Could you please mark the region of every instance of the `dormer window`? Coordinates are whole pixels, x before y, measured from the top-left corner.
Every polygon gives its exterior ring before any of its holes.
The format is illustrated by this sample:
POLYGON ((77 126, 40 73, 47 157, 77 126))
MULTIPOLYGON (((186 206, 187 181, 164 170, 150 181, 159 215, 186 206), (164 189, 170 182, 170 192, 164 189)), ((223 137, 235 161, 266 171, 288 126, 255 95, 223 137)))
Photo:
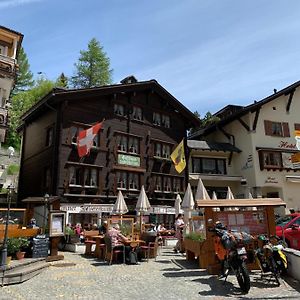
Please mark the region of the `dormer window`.
POLYGON ((134 106, 133 105, 132 119, 135 120, 141 121, 143 119, 142 114, 142 109, 140 107, 134 106))
POLYGON ((125 112, 124 105, 120 104, 114 104, 114 114, 121 116, 124 116, 125 114, 125 112))

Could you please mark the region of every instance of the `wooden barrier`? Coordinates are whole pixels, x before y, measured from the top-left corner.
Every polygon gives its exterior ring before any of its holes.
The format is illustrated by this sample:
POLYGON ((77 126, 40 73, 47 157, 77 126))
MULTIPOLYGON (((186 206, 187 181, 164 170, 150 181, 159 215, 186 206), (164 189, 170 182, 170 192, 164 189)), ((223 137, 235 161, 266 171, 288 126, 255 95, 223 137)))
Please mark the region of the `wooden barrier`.
MULTIPOLYGON (((8 238, 13 237, 30 237, 35 236, 40 233, 40 228, 30 228, 22 229, 22 227, 18 225, 8 225, 8 235, 7 233, 8 238)), ((1 224, 0 227, 0 240, 2 240, 4 239, 5 229, 5 225, 1 224)))

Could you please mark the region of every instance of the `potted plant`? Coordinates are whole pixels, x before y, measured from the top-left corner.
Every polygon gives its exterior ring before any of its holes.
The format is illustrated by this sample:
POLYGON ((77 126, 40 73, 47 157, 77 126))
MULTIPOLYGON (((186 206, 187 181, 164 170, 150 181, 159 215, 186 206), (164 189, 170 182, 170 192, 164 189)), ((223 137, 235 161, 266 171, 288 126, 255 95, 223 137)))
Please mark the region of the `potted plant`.
POLYGON ((29 242, 27 238, 25 237, 19 237, 18 240, 19 245, 19 249, 16 253, 16 256, 18 260, 23 259, 25 255, 26 251, 25 251, 28 246, 29 246, 29 242))
POLYGON ((25 252, 21 250, 29 246, 29 242, 27 238, 23 237, 17 237, 19 238, 12 237, 7 239, 7 255, 13 257, 11 256, 15 256, 19 259, 20 259, 24 258, 25 252))

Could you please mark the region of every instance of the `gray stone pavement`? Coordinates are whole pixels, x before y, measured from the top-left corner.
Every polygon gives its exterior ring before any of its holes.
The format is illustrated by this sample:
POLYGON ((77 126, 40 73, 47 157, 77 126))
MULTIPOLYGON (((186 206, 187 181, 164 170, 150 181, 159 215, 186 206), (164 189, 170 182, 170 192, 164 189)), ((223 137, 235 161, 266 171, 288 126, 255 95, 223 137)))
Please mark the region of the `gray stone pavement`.
POLYGON ((300 299, 300 283, 291 279, 284 280, 279 288, 272 280, 261 279, 258 272, 251 273, 251 289, 247 295, 241 294, 234 276, 230 276, 225 284, 215 276, 209 275, 203 270, 198 269, 196 264, 187 262, 182 254, 173 254, 171 248, 162 250, 156 261, 143 262, 139 265, 130 265, 114 264, 110 266, 103 262, 92 258, 87 258, 77 253, 64 252, 65 260, 52 263, 50 267, 35 277, 21 284, 0 287, 0 299, 22 299, 26 300, 45 299, 97 299, 101 300, 152 299, 187 299, 191 300, 198 299, 300 299))

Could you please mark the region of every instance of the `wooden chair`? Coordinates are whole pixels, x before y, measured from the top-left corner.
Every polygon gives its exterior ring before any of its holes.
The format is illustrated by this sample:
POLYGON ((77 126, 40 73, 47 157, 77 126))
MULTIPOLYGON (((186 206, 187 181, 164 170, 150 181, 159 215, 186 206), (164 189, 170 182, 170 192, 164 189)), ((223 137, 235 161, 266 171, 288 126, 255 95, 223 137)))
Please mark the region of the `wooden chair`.
POLYGON ((106 235, 104 238, 104 240, 106 248, 105 259, 108 260, 109 264, 110 265, 111 265, 114 258, 118 258, 117 257, 121 252, 123 256, 123 262, 125 265, 125 247, 124 245, 120 245, 114 246, 113 247, 111 239, 110 237, 106 235))
POLYGON ((140 248, 148 262, 151 257, 156 259, 159 245, 159 237, 154 235, 148 235, 145 233, 146 234, 142 234, 141 238, 145 243, 140 246, 140 248))
POLYGON ((92 251, 92 246, 97 244, 96 243, 96 242, 92 240, 88 240, 86 241, 85 242, 85 252, 84 254, 88 256, 92 255, 93 253, 94 255, 94 251, 92 251))

